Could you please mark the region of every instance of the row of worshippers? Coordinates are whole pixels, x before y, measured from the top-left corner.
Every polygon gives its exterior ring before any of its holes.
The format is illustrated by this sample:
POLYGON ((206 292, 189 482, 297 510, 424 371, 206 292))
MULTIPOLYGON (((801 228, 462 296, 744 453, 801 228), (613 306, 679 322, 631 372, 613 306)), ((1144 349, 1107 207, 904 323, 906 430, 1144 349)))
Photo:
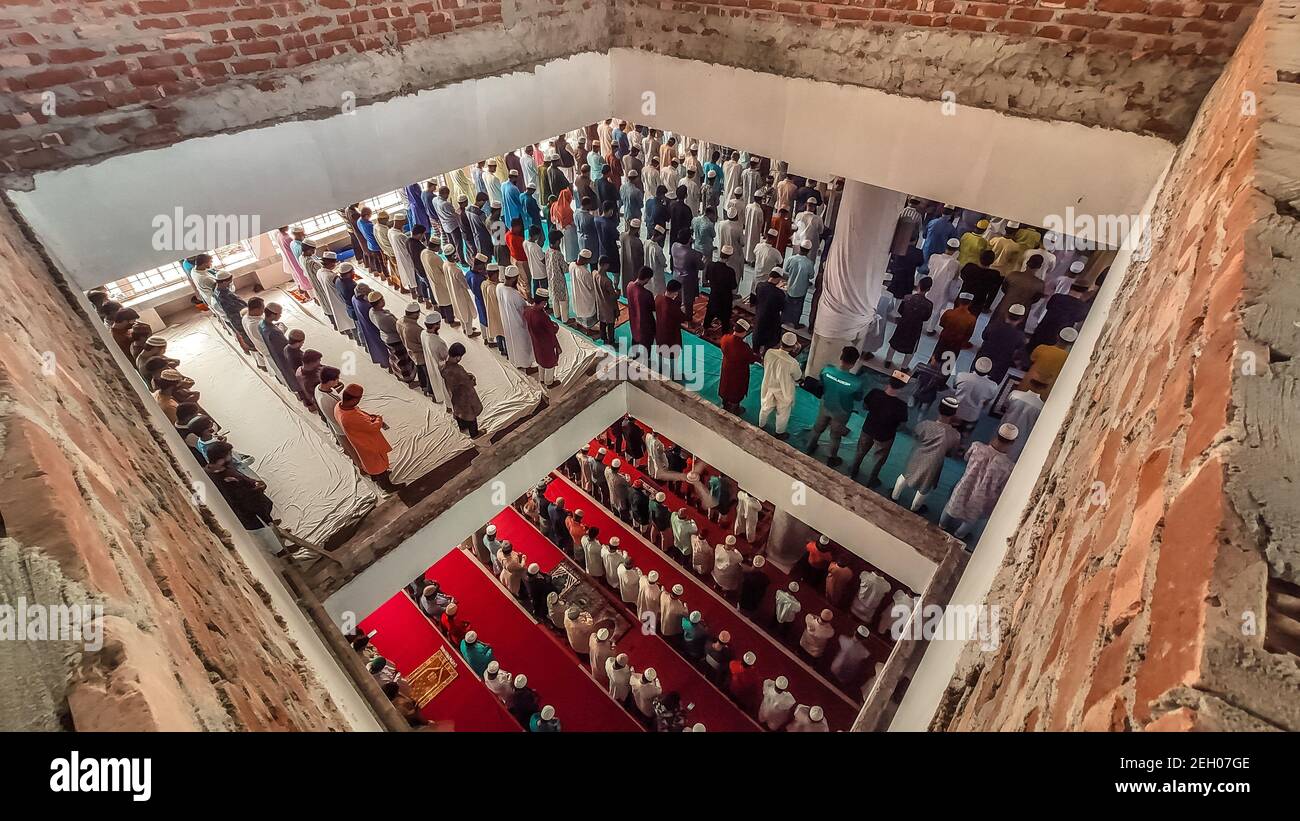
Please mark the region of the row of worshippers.
MULTIPOLYGON (((492 645, 479 636, 467 614, 461 612, 462 603, 444 589, 427 571, 407 585, 405 592, 434 625, 460 653, 473 672, 501 702, 523 729, 532 732, 561 732, 562 725, 554 707, 543 703, 535 689, 529 686, 527 674, 512 674, 503 669, 492 645)), ((526 568, 530 578, 536 582, 543 580, 549 585, 549 577, 538 573, 536 563, 526 568)), ((511 567, 526 558, 519 555, 509 556, 511 567)), ((516 583, 511 592, 517 596, 521 595, 523 585, 516 583)))
MULTIPOLYGON (((634 500, 630 518, 620 500, 623 495, 649 497, 649 538, 666 551, 670 543, 679 561, 746 613, 757 613, 772 581, 763 555, 744 556, 734 535, 726 536, 717 546, 710 546, 691 510, 685 504, 671 511, 665 494, 643 479, 633 481, 623 475, 623 457, 632 468, 642 461, 657 473, 668 474, 662 440, 644 431, 630 415, 612 425, 602 438, 616 456, 606 465, 607 452, 602 446, 595 457, 582 450, 561 470, 582 484, 600 502, 646 535, 634 500), (664 533, 666 544, 656 537, 664 533), (602 484, 609 490, 602 496, 602 484)), ((797 640, 800 648, 815 660, 825 656, 832 637, 837 640, 828 668, 847 689, 858 690, 867 674, 871 655, 868 648, 869 626, 877 624, 876 613, 892 586, 884 577, 870 568, 862 570, 856 584, 847 554, 833 552, 826 536, 808 544, 805 558, 794 575, 805 580, 832 605, 845 609, 864 624, 852 634, 835 636, 833 610, 805 614, 803 634, 793 635, 791 625, 802 607, 798 597, 799 585, 773 591, 776 635, 797 640)), ((697 518, 721 522, 729 505, 730 480, 691 457, 678 466, 689 471, 680 485, 703 513, 697 518), (712 471, 707 483, 700 477, 712 471)), ((737 491, 737 515, 732 529, 746 531, 752 545, 758 506, 744 491, 737 491)), ((883 619, 878 631, 888 635, 887 624, 883 619)))
MULTIPOLYGON (((550 502, 545 495, 549 481, 544 481, 518 504, 527 516, 594 581, 606 583, 634 615, 638 623, 656 631, 718 687, 752 715, 757 715, 763 698, 763 682, 754 669, 758 657, 752 650, 736 656, 728 630, 712 631, 699 610, 691 610, 682 598, 686 591, 681 584, 663 585, 658 570, 642 569, 622 546, 618 535, 602 542, 599 527, 586 526, 581 508, 569 513, 561 496, 550 502)), ((544 617, 565 634, 575 652, 588 654, 593 676, 608 687, 612 698, 633 707, 658 727, 663 723, 653 701, 662 687, 651 669, 638 674, 625 654, 619 654, 610 628, 596 623, 590 613, 560 601, 558 594, 551 594, 544 617)), ((792 704, 777 729, 792 731, 828 731, 821 707, 792 704)), ((741 558, 733 535, 718 548, 731 567, 739 572, 741 558)), ((620 461, 614 460, 608 468, 618 472, 620 461)))
POLYGON ((393 706, 412 729, 421 730, 436 729, 435 725, 422 717, 419 712, 420 708, 412 693, 410 682, 390 660, 380 654, 371 642, 368 635, 355 628, 345 634, 345 638, 360 658, 386 697, 388 697, 393 706))

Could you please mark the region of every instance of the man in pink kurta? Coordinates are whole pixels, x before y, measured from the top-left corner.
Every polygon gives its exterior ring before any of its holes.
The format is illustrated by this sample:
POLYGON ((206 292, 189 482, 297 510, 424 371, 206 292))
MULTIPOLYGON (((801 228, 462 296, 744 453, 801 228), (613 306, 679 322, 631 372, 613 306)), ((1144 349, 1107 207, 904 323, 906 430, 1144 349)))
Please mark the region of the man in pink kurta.
POLYGON ((292 239, 288 233, 288 226, 282 226, 272 235, 282 259, 283 268, 294 280, 298 288, 309 294, 313 293, 314 289, 299 260, 292 250, 292 239))

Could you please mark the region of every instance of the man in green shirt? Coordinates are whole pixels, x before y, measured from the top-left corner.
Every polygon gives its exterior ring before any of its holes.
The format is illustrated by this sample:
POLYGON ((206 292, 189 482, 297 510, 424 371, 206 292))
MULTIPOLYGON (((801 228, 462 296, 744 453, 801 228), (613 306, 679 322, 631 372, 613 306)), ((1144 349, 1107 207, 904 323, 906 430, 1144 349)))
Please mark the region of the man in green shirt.
POLYGON ((847 346, 842 349, 839 366, 826 365, 818 375, 824 390, 818 416, 810 435, 807 451, 810 455, 816 453, 822 433, 830 427, 830 455, 826 463, 833 468, 843 462, 838 453, 842 438, 848 431, 847 421, 864 395, 863 377, 852 370, 859 359, 859 352, 853 346, 847 346))

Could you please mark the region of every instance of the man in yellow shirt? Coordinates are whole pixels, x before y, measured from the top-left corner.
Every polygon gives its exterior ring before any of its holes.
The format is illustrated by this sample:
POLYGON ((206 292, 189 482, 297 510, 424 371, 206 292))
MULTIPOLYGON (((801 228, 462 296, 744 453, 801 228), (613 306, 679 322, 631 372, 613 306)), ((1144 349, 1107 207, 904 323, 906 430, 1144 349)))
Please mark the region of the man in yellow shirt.
POLYGON ((1035 390, 1043 399, 1047 398, 1064 364, 1073 343, 1077 338, 1079 332, 1071 326, 1060 330, 1058 342, 1054 345, 1039 345, 1032 352, 1030 356, 1032 364, 1024 380, 1026 386, 1034 381, 1041 383, 1043 387, 1035 390))

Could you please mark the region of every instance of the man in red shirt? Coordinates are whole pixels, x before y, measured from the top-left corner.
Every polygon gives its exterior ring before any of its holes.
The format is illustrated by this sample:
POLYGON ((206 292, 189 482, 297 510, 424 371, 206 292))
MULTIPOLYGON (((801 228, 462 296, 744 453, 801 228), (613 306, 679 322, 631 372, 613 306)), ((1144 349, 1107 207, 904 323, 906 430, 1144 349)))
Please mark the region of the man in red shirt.
POLYGON ((673 379, 680 378, 680 359, 682 344, 682 327, 688 318, 681 306, 681 283, 677 280, 669 281, 664 291, 654 301, 655 327, 655 341, 658 350, 661 373, 673 379))
POLYGON ((754 668, 756 661, 756 655, 751 651, 745 653, 740 660, 733 659, 729 665, 730 678, 729 683, 729 689, 738 703, 752 714, 756 713, 762 696, 762 677, 754 668))
POLYGON ((538 288, 532 300, 532 304, 523 311, 523 319, 533 347, 534 358, 540 370, 540 381, 544 387, 551 387, 560 383, 554 377, 554 370, 558 364, 561 347, 557 339, 558 326, 548 313, 549 290, 545 288, 538 288))
POLYGON ((645 347, 645 355, 648 361, 649 350, 655 342, 657 328, 655 307, 656 299, 653 293, 647 287, 654 275, 651 268, 643 266, 639 270, 634 281, 629 283, 625 293, 627 300, 633 347, 640 346, 645 347))
POLYGON ((725 410, 737 415, 744 415, 741 404, 749 391, 750 366, 759 363, 761 359, 745 340, 745 336, 750 332, 750 325, 745 319, 735 321, 732 331, 722 337, 720 344, 722 356, 721 373, 718 391, 725 410))
POLYGON ((777 235, 773 241, 774 247, 784 256, 789 245, 792 229, 789 211, 785 208, 780 208, 776 215, 772 217, 770 227, 775 230, 777 235))
POLYGON ((465 635, 469 631, 470 623, 458 617, 458 604, 452 601, 445 609, 439 620, 441 628, 453 645, 458 647, 465 635))

